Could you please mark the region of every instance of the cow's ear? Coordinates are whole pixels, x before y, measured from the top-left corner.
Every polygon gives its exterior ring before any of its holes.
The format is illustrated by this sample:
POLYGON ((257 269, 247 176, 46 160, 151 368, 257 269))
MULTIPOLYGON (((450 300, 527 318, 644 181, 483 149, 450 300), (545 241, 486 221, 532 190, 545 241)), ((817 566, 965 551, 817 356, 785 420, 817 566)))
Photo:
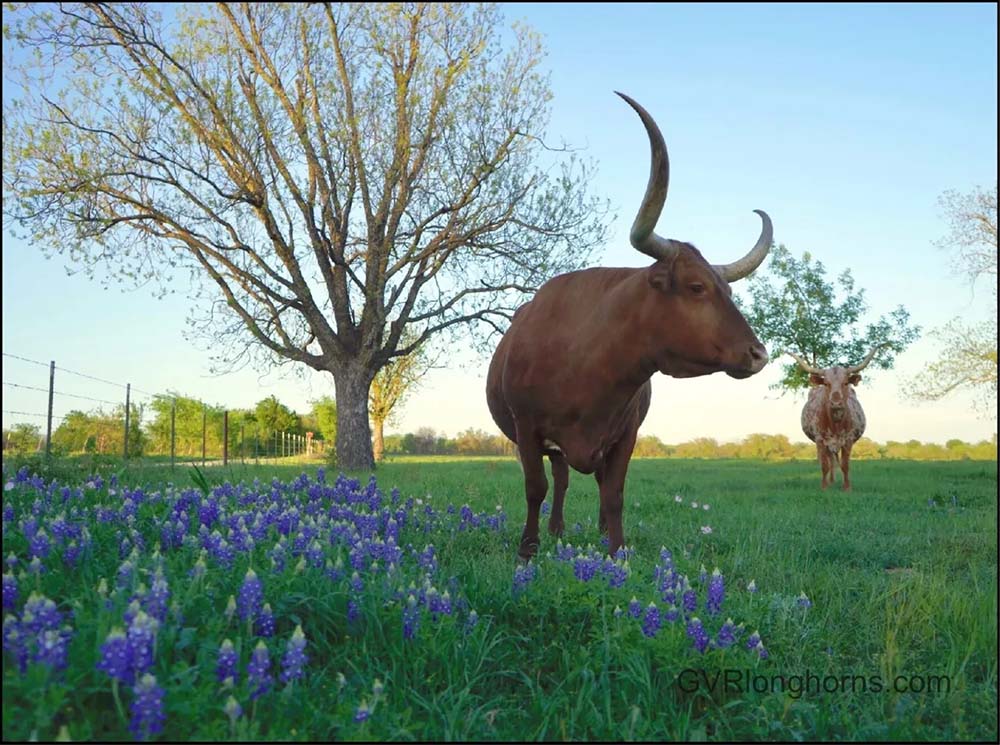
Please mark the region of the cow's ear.
POLYGON ((650 285, 661 292, 668 293, 673 289, 674 283, 673 268, 674 260, 666 260, 660 259, 648 269, 648 280, 650 285))
POLYGON ((861 382, 861 377, 859 373, 854 373, 849 376, 848 380, 849 384, 853 385, 857 385, 861 382))
POLYGON ((809 381, 811 385, 816 386, 825 385, 825 380, 822 375, 815 373, 811 373, 809 377, 809 381))

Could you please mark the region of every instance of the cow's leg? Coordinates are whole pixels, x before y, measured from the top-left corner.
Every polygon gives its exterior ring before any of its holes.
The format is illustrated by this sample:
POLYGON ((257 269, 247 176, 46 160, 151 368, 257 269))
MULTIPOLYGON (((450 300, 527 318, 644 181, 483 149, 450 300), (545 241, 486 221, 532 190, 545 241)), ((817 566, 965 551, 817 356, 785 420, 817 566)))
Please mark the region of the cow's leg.
POLYGON ((816 444, 818 461, 821 468, 822 475, 821 488, 824 489, 827 487, 828 459, 828 455, 825 446, 818 442, 816 444))
MULTIPOLYGON (((599 500, 600 503, 599 508, 598 527, 601 534, 606 535, 608 531, 607 523, 607 519, 602 500, 599 500)), ((595 470, 595 479, 597 482, 600 495, 601 486, 604 479, 604 470, 602 466, 598 466, 595 470)))
POLYGON ((600 483, 600 498, 601 510, 606 518, 609 541, 609 555, 613 557, 618 550, 624 546, 622 512, 624 499, 623 492, 628 465, 635 445, 636 430, 632 430, 605 455, 603 478, 600 483))
POLYGON ((539 542, 539 517, 540 507, 545 497, 548 485, 544 470, 543 455, 539 443, 533 433, 522 434, 519 429, 517 440, 520 452, 521 463, 525 479, 525 491, 527 506, 527 513, 518 554, 524 560, 528 560, 537 553, 539 542))
POLYGON ((849 474, 850 462, 850 457, 853 443, 847 443, 842 449, 840 455, 840 463, 843 479, 843 490, 847 491, 851 489, 849 474))
POLYGON ((548 532, 554 536, 561 536, 564 529, 564 498, 568 487, 569 473, 567 462, 564 455, 560 453, 551 453, 549 457, 553 479, 553 502, 548 524, 548 532))

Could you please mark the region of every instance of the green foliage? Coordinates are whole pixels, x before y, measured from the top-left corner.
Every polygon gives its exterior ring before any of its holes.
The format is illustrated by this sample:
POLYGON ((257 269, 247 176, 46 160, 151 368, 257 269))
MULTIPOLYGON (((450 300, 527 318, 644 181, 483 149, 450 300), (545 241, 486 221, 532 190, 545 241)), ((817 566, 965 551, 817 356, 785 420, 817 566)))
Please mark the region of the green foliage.
POLYGON ((302 434, 301 424, 296 413, 277 400, 276 396, 273 395, 258 402, 255 407, 254 416, 260 436, 265 440, 273 436, 274 432, 289 432, 297 434, 302 434))
POLYGON ((318 435, 332 445, 336 441, 337 425, 337 408, 335 399, 331 396, 323 396, 311 402, 312 403, 311 415, 315 422, 318 435))
POLYGON ((41 446, 45 446, 42 442, 43 438, 40 427, 36 425, 25 423, 18 423, 13 425, 11 429, 3 431, 3 448, 5 452, 24 453, 34 452, 41 446))
MULTIPOLYGON (((833 282, 827 279, 825 266, 806 252, 797 259, 783 244, 772 250, 767 272, 759 270, 750 276, 746 288, 750 298, 749 305, 736 296, 737 302, 754 331, 768 349, 772 360, 787 351, 798 354, 815 367, 858 364, 875 347, 881 348, 868 368, 890 369, 897 355, 919 337, 920 328, 910 324, 908 312, 900 305, 888 315, 864 326, 862 319, 868 307, 863 289, 857 288, 849 269, 844 270, 833 282)), ((774 387, 785 390, 808 388, 808 374, 793 361, 784 365, 782 378, 774 387)))
MULTIPOLYGON (((100 410, 88 414, 75 409, 67 414, 53 433, 52 438, 52 446, 65 454, 92 453, 117 455, 123 452, 124 440, 124 406, 118 406, 112 413, 107 414, 100 410)), ((147 446, 147 437, 142 428, 143 408, 132 403, 129 422, 129 457, 142 456, 147 446)))

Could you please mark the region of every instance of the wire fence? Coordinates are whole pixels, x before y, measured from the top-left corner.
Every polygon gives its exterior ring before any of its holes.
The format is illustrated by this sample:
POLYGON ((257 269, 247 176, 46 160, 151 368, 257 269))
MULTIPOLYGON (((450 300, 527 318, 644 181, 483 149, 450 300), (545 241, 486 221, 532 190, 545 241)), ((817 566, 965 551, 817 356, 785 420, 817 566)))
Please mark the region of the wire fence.
POLYGON ((3 449, 42 452, 46 455, 90 453, 120 455, 125 458, 169 456, 171 465, 178 462, 228 465, 230 460, 255 461, 324 454, 326 443, 309 432, 264 429, 247 410, 208 405, 202 401, 170 393, 157 393, 119 382, 58 366, 54 360, 47 363, 3 351, 1 356, 17 363, 10 372, 4 372, 4 401, 3 414, 31 420, 4 428, 3 449), (16 392, 37 404, 7 408, 8 392, 16 392), (86 380, 90 395, 68 390, 76 378, 86 380), (143 418, 152 410, 154 419, 144 425, 143 418), (109 392, 108 387, 118 389, 117 398, 109 392), (46 375, 35 367, 48 368, 46 375))

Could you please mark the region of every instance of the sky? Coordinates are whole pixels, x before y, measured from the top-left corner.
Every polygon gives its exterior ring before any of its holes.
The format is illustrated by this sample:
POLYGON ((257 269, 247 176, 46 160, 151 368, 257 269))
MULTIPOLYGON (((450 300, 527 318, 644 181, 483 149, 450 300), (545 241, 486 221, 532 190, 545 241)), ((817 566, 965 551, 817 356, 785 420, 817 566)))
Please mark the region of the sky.
MULTIPOLYGON (((774 221, 775 240, 798 254, 807 250, 824 263, 831 277, 848 268, 869 300, 869 321, 903 304, 925 335, 899 357, 894 371, 867 370, 858 389, 872 440, 986 440, 996 432, 996 420, 975 415, 970 394, 961 393, 931 404, 904 399, 900 386, 936 357, 940 345, 926 333, 957 316, 971 322, 986 318, 994 299, 983 281, 973 287, 951 271, 947 253, 933 244, 948 231, 936 200, 943 191, 993 187, 997 178, 997 6, 993 4, 559 4, 504 4, 507 21, 521 20, 543 35, 553 96, 548 139, 573 145, 599 166, 591 191, 610 200, 615 220, 594 265, 643 266, 649 261, 629 246, 628 231, 646 186, 649 142, 637 117, 613 92, 625 91, 652 113, 664 134, 671 160, 670 192, 656 232, 694 243, 712 263, 726 263, 744 254, 758 237, 760 223, 752 209, 765 209, 774 221)), ((67 272, 65 259, 51 259, 5 232, 2 245, 3 423, 45 420, 7 412, 44 413, 46 393, 16 386, 47 387, 49 360, 57 361, 57 392, 120 401, 127 381, 144 395, 171 390, 232 408, 248 407, 270 394, 303 413, 312 399, 333 393, 332 377, 283 367, 265 374, 249 369, 221 376, 211 375, 209 353, 184 338, 190 289, 179 276, 172 297, 158 301, 147 288, 125 291, 67 272)), ((752 379, 734 380, 722 374, 682 380, 653 376, 653 403, 641 431, 671 444, 703 436, 731 442, 758 431, 805 441, 798 421, 804 398, 770 389, 780 376, 780 365, 770 365, 752 379)), ((451 437, 469 426, 497 433, 485 404, 486 359, 456 348, 409 399, 388 432, 408 432, 427 425, 451 437)), ((94 403, 56 395, 56 415, 94 403)))

